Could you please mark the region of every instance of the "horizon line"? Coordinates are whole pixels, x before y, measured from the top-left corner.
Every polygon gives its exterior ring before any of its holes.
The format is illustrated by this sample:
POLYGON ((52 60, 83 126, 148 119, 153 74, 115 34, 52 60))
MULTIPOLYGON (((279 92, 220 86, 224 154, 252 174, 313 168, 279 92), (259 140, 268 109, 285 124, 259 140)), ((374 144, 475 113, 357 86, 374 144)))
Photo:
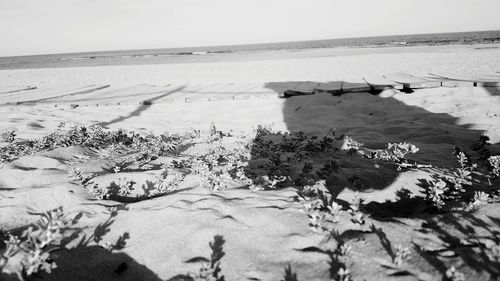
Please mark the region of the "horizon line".
POLYGON ((182 49, 193 48, 206 48, 225 47, 246 46, 274 44, 294 43, 305 42, 324 41, 331 40, 354 39, 400 36, 421 35, 444 34, 469 33, 482 32, 496 31, 500 31, 500 29, 490 29, 486 30, 463 31, 443 32, 419 33, 395 34, 387 34, 367 36, 360 36, 344 37, 330 38, 314 39, 304 40, 282 41, 247 43, 228 44, 216 45, 197 45, 174 47, 157 47, 137 49, 116 49, 98 50, 82 51, 72 52, 50 53, 41 53, 22 55, 8 55, 6 56, 0 55, 0 58, 10 58, 23 57, 40 56, 61 55, 82 54, 86 54, 108 52, 121 52, 134 51, 157 50, 182 49))

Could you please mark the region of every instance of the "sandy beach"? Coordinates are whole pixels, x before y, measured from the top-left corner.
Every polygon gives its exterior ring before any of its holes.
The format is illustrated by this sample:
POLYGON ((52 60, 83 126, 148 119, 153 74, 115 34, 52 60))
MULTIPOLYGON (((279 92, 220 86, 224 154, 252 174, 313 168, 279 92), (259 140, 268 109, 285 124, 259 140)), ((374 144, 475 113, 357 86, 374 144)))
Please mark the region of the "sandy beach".
MULTIPOLYGON (((500 275, 498 264, 469 243, 479 243, 498 248, 500 221, 498 196, 488 192, 488 202, 470 212, 429 211, 424 182, 434 175, 450 175, 460 166, 452 152, 457 146, 471 155, 471 161, 486 165, 472 148, 482 134, 489 137, 487 148, 492 155, 500 153, 500 87, 443 87, 414 90, 410 93, 389 88, 376 94, 363 92, 339 95, 321 94, 284 98, 278 96, 289 85, 300 81, 327 82, 331 81, 362 82, 364 77, 399 72, 428 77, 430 73, 497 73, 500 69, 500 44, 485 45, 465 45, 370 48, 321 49, 208 56, 196 61, 162 64, 93 66, 0 70, 0 86, 37 86, 35 90, 0 94, 0 132, 14 131, 17 140, 38 139, 57 131, 60 124, 87 126, 101 125, 105 130, 123 129, 141 134, 183 133, 194 130, 208 130, 213 123, 217 129, 231 134, 216 142, 193 141, 183 155, 197 155, 218 146, 229 147, 254 143, 260 125, 270 129, 277 139, 283 136, 276 132, 304 132, 306 136, 335 136, 334 150, 309 157, 315 169, 332 159, 339 163, 340 171, 331 185, 338 201, 344 208, 332 229, 342 234, 352 250, 349 258, 339 258, 349 267, 354 280, 387 280, 390 270, 404 272, 398 280, 439 280, 451 266, 461 270, 469 280, 493 280, 500 275), (387 143, 412 143, 420 150, 407 155, 408 162, 428 167, 397 170, 393 162, 362 157, 363 150, 385 150, 387 143), (365 223, 359 224, 350 219, 349 204, 357 195, 363 198, 365 223), (403 267, 390 268, 382 264, 395 258, 398 245, 411 251, 403 267), (61 96, 65 91, 94 85, 106 87, 87 93, 61 96), (365 146, 345 150, 345 135, 365 146), (409 190, 411 200, 402 201, 401 189, 409 190)), ((224 255, 220 265, 226 280, 280 280, 289 264, 300 280, 330 280, 336 259, 333 253, 340 243, 313 229, 306 203, 297 199, 297 188, 291 185, 259 190, 233 183, 215 192, 199 182, 199 174, 188 174, 175 190, 162 196, 131 203, 118 200, 93 199, 79 182, 67 176, 74 166, 103 186, 120 177, 133 178, 140 185, 159 172, 162 162, 171 160, 172 156, 153 159, 149 169, 130 168, 113 174, 113 158, 99 157, 101 152, 80 145, 41 151, 6 161, 0 171, 0 229, 17 234, 39 218, 26 210, 46 211, 62 206, 66 213, 84 212, 77 225, 81 232, 65 245, 69 249, 53 252, 57 267, 51 274, 41 273, 31 276, 29 280, 195 280, 188 273, 198 272, 200 262, 185 262, 199 256, 210 256, 209 243, 215 235, 224 235, 224 255), (123 249, 108 252, 103 245, 117 241, 125 232, 128 238, 123 249)), ((13 261, 2 279, 17 280, 16 268, 13 261)), ((299 161, 290 169, 299 174, 304 163, 299 161)), ((498 190, 498 178, 491 177, 489 182, 498 190)), ((486 170, 477 170, 477 176, 482 178, 486 170)), ((8 147, 9 141, 2 140, 0 147, 8 147)))

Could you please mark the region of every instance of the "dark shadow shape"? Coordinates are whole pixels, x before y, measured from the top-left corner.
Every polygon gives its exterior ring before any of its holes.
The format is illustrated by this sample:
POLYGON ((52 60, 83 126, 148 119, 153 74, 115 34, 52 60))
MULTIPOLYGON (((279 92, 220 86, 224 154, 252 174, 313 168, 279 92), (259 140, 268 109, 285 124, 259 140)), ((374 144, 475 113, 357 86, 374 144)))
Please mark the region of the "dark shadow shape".
POLYGON ((250 197, 239 198, 237 197, 229 198, 219 194, 215 193, 211 193, 207 195, 219 198, 226 202, 239 201, 244 201, 245 199, 252 198, 250 197))
POLYGON ((192 201, 184 199, 180 199, 179 202, 182 202, 189 205, 192 205, 199 202, 204 201, 209 199, 207 198, 202 198, 192 201))
POLYGON ((244 168, 246 175, 256 180, 256 184, 268 183, 267 177, 272 180, 286 179, 273 187, 274 190, 278 190, 288 188, 292 185, 298 187, 300 191, 303 186, 311 185, 320 180, 325 180, 326 188, 325 192, 335 197, 345 188, 357 190, 376 189, 382 189, 391 184, 398 175, 395 164, 377 159, 370 159, 348 150, 340 150, 343 137, 309 135, 302 133, 283 133, 265 129, 259 129, 250 150, 251 155, 248 165, 244 168))
MULTIPOLYGON (((105 96, 108 94, 115 94, 117 91, 131 89, 129 88, 123 88, 125 89, 120 89, 113 91, 102 93, 98 97, 92 96, 88 98, 74 99, 70 101, 74 103, 89 101, 95 101, 106 100, 115 98, 134 97, 139 97, 143 95, 151 95, 164 93, 164 89, 150 92, 146 92, 148 91, 148 89, 144 89, 145 93, 139 93, 141 94, 136 93, 130 94, 124 94, 117 96, 118 95, 112 96, 105 96)), ((57 100, 53 102, 55 103, 59 102, 57 100)))
POLYGON ((299 248, 293 250, 297 251, 304 252, 308 253, 306 252, 321 253, 325 253, 327 252, 319 248, 314 246, 309 246, 311 247, 299 248))
POLYGON ((483 87, 490 95, 495 96, 500 96, 500 86, 496 87, 483 87))
POLYGON ((271 205, 267 206, 258 206, 253 208, 260 209, 276 209, 280 210, 287 209, 286 207, 282 207, 274 205, 271 205))
POLYGON ((187 275, 183 274, 179 274, 167 280, 168 281, 194 281, 196 280, 191 277, 187 275))
POLYGON ((12 165, 12 168, 24 171, 31 171, 36 170, 39 168, 33 167, 27 167, 15 165, 12 165))
MULTIPOLYGON (((487 216, 491 221, 495 223, 497 227, 500 227, 500 218, 496 218, 491 216, 487 216)), ((500 232, 499 235, 500 237, 500 232)))
POLYGON ((438 271, 443 277, 443 280, 447 280, 443 276, 446 276, 447 266, 445 265, 443 261, 439 260, 435 255, 428 253, 423 249, 422 249, 420 245, 413 243, 413 248, 417 254, 438 271))
POLYGON ((370 214, 370 217, 377 220, 383 220, 395 218, 408 218, 417 216, 423 213, 427 213, 433 210, 432 209, 428 202, 422 197, 413 197, 408 199, 403 199, 396 201, 388 201, 381 203, 373 201, 363 206, 363 211, 370 214))
POLYGON ((408 94, 414 93, 416 91, 410 88, 404 88, 400 90, 402 92, 408 94))
MULTIPOLYGON (((369 148, 383 148, 387 142, 410 142, 421 148, 420 152, 409 157, 411 161, 447 168, 457 168, 456 158, 450 154, 455 146, 467 149, 482 135, 484 131, 474 129, 469 125, 457 125, 458 119, 446 113, 433 113, 419 107, 408 105, 394 98, 376 96, 376 91, 370 94, 362 93, 354 93, 337 96, 322 93, 301 97, 291 97, 284 100, 283 115, 289 132, 304 130, 306 135, 317 135, 321 137, 328 134, 330 127, 335 127, 337 133, 345 134, 369 148), (446 159, 445 162, 431 163, 432 159, 446 159), (354 118, 356 122, 345 122, 354 118), (434 148, 446 147, 450 150, 434 148)), ((387 221, 399 217, 410 217, 434 222, 430 232, 449 245, 443 251, 453 250, 457 255, 453 259, 461 259, 467 267, 477 272, 488 272, 493 279, 500 275, 500 264, 489 258, 486 246, 480 243, 463 244, 457 236, 457 232, 466 237, 474 236, 474 228, 481 228, 488 231, 488 237, 499 244, 500 238, 499 231, 500 219, 494 217, 489 223, 469 214, 456 217, 451 214, 438 214, 426 201, 424 197, 413 197, 391 202, 378 203, 374 202, 364 205, 363 211, 369 214, 372 219, 387 221)), ((414 244, 415 251, 444 276, 449 266, 448 257, 440 257, 435 253, 414 244)), ((299 82, 269 82, 266 87, 280 93, 299 82)), ((394 252, 387 239, 379 234, 379 238, 391 257, 394 257, 394 252)), ((500 88, 486 88, 492 96, 500 95, 500 88)), ((389 175, 388 184, 380 185, 379 190, 387 187, 398 173, 394 173, 394 177, 389 175)), ((419 184, 424 190, 428 188, 428 183, 422 180, 419 184)), ((339 169, 353 169, 339 164, 339 169)), ((331 193, 334 194, 349 186, 345 186, 331 193)), ((330 175, 336 175, 337 171, 331 171, 330 175)))
MULTIPOLYGON (((500 276, 500 262, 490 258, 492 249, 491 249, 477 238, 488 239, 497 244, 500 240, 500 232, 492 228, 497 227, 494 220, 493 225, 469 213, 462 212, 460 213, 451 213, 433 217, 427 221, 430 223, 425 224, 422 232, 426 231, 427 234, 434 234, 446 244, 445 248, 436 252, 449 251, 453 251, 457 256, 467 266, 477 272, 487 272, 493 281, 500 276), (476 232, 470 225, 485 229, 491 234, 486 237, 477 235, 476 232)), ((443 263, 434 253, 428 253, 419 246, 417 252, 442 272, 445 271, 443 263)))
POLYGON ((109 213, 109 217, 103 222, 98 224, 94 230, 94 233, 88 237, 84 235, 82 236, 78 245, 80 247, 85 247, 93 243, 99 243, 103 238, 110 230, 110 226, 114 223, 114 218, 118 215, 120 211, 127 211, 128 209, 127 205, 121 204, 123 205, 111 206, 105 206, 109 213))
POLYGON ((52 96, 38 99, 30 100, 26 100, 14 102, 11 103, 18 105, 21 104, 36 104, 37 102, 65 97, 70 96, 81 95, 94 92, 100 90, 110 87, 110 85, 105 85, 97 87, 95 87, 97 85, 92 85, 83 87, 80 88, 68 90, 72 93, 68 93, 56 96, 52 96), (94 87, 92 88, 88 89, 84 90, 82 90, 89 87, 94 87))
MULTIPOLYGON (((118 213, 128 209, 123 205, 119 206, 107 207, 109 212, 109 216, 107 220, 97 226, 93 234, 89 238, 83 236, 77 246, 73 248, 66 248, 67 245, 78 239, 82 231, 77 227, 72 227, 67 230, 72 231, 71 235, 62 239, 59 247, 53 249, 50 255, 50 259, 56 263, 57 267, 49 274, 43 271, 34 274, 24 279, 32 281, 51 280, 59 281, 74 280, 78 281, 97 280, 143 280, 160 281, 161 279, 152 271, 137 262, 125 253, 117 253, 112 251, 123 249, 126 245, 127 241, 130 237, 127 232, 120 236, 114 244, 110 246, 109 250, 95 244, 102 241, 103 236, 110 231, 109 229, 118 213)), ((4 250, 5 244, 3 241, 7 239, 6 234, 0 230, 0 250, 4 250)), ((11 234, 19 236, 25 230, 30 226, 25 226, 10 231, 11 234)), ((83 216, 83 213, 79 213, 71 219, 72 225, 76 225, 83 216)), ((1 280, 19 280, 11 278, 15 275, 9 275, 0 273, 1 280)), ((35 212, 29 212, 30 214, 37 215, 41 213, 35 212)))
MULTIPOLYGON (((283 115, 288 131, 293 132, 304 130, 305 135, 322 137, 331 133, 331 127, 338 135, 345 134, 359 142, 364 143, 365 147, 376 149, 384 148, 388 142, 411 142, 421 149, 417 154, 406 156, 412 162, 449 167, 455 167, 457 161, 449 154, 455 146, 467 148, 483 134, 482 130, 471 129, 471 125, 457 125, 458 119, 448 114, 442 113, 433 113, 419 107, 408 105, 392 97, 383 98, 369 93, 349 93, 338 96, 318 92, 312 95, 284 98, 283 115), (435 145, 449 147, 449 151, 442 149, 434 149, 435 145), (345 122, 355 118, 357 122, 345 122)), ((356 173, 351 174, 345 179, 340 180, 341 184, 337 184, 335 194, 341 192, 343 188, 357 189, 364 184, 373 184, 374 179, 379 181, 374 189, 383 189, 391 184, 397 176, 397 172, 381 175, 381 171, 371 167, 363 167, 369 174, 360 176, 356 173)), ((293 88, 302 81, 267 82, 265 87, 272 90, 281 95, 288 89, 293 88)), ((420 208, 425 208, 418 199, 410 203, 420 208)), ((339 182, 339 177, 332 173, 332 177, 329 182, 339 182)), ((339 163, 339 167, 346 170, 355 171, 356 167, 344 167, 339 163)), ((250 164, 259 158, 252 152, 252 158, 250 164)), ((346 83, 351 83, 344 81, 334 81, 332 85, 346 83)), ((317 164, 321 157, 311 159, 317 164)), ((370 161, 373 165, 385 162, 370 161)), ((492 94, 498 89, 491 87, 492 94)), ((395 205, 390 208, 400 208, 395 205)))
POLYGON ((37 274, 29 279, 35 281, 41 280, 62 281, 70 280, 75 281, 102 280, 127 280, 134 281, 138 280, 157 281, 161 280, 156 274, 145 266, 137 262, 125 253, 114 253, 107 250, 100 246, 88 246, 84 247, 77 247, 73 249, 64 250, 55 252, 51 255, 58 266, 51 274, 43 273, 37 274))
POLYGON ((396 257, 396 256, 392 248, 392 245, 390 241, 385 233, 382 228, 377 228, 373 223, 370 227, 371 230, 376 234, 380 241, 382 245, 390 257, 392 261, 394 261, 396 257))
POLYGON ((185 86, 181 86, 168 92, 150 99, 143 101, 144 105, 139 106, 139 107, 127 116, 125 117, 119 117, 107 122, 102 122, 95 124, 107 128, 108 125, 114 124, 133 117, 140 116, 143 112, 149 108, 149 107, 154 101, 182 90, 186 87, 185 86))
POLYGON ((199 256, 198 257, 194 257, 189 259, 183 262, 188 263, 196 263, 203 262, 207 263, 211 261, 205 257, 199 256))

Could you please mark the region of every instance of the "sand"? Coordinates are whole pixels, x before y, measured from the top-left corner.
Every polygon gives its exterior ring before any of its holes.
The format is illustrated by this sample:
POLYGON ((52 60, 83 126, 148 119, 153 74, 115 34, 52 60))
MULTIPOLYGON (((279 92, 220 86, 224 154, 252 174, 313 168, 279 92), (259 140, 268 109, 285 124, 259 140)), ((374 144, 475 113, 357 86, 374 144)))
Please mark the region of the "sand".
MULTIPOLYGON (((359 82, 361 77, 401 71, 425 76, 430 72, 440 73, 465 71, 492 72, 500 70, 500 49, 476 49, 472 46, 402 48, 380 51, 376 49, 333 55, 324 50, 306 50, 293 55, 263 55, 252 61, 245 57, 219 62, 7 70, 0 70, 0 86, 35 85, 40 89, 18 95, 8 94, 0 98, 0 131, 15 130, 18 138, 39 138, 55 130, 60 122, 89 126, 97 124, 109 129, 123 128, 143 133, 182 132, 189 129, 207 129, 212 122, 220 129, 252 137, 258 125, 270 126, 275 129, 324 136, 333 127, 337 134, 345 134, 371 148, 383 148, 387 142, 411 142, 421 149, 411 160, 448 170, 457 166, 452 150, 456 146, 467 148, 482 134, 490 136, 491 152, 500 153, 500 89, 475 87, 421 89, 409 94, 394 90, 386 90, 376 96, 366 92, 334 96, 322 94, 284 99, 278 97, 275 85, 292 81, 336 81, 359 82), (43 97, 42 93, 53 93, 59 89, 89 85, 111 85, 97 92, 41 102, 17 105, 4 103, 43 97), (196 98, 216 93, 251 93, 251 97, 243 99, 208 100, 196 98), (154 89, 172 89, 173 96, 158 98, 154 89), (145 96, 142 100, 155 99, 152 105, 138 105, 138 97, 142 92, 145 96)), ((62 206, 68 211, 85 211, 81 224, 88 236, 99 223, 112 220, 109 232, 103 235, 103 240, 112 243, 126 231, 130 237, 124 249, 113 254, 94 244, 54 254, 59 267, 49 276, 41 274, 33 280, 145 280, 184 280, 181 275, 196 271, 199 265, 184 262, 195 256, 209 256, 208 243, 215 234, 225 235, 226 244, 222 267, 227 280, 280 280, 285 266, 291 264, 301 280, 329 280, 329 256, 311 249, 325 243, 322 235, 311 231, 302 204, 293 200, 295 188, 264 191, 235 188, 214 192, 188 181, 183 191, 167 196, 124 205, 117 202, 90 200, 84 190, 68 178, 69 161, 76 155, 90 153, 72 147, 20 158, 0 169, 0 229, 15 230, 38 218, 25 212, 28 207, 41 211, 62 206), (111 219, 109 209, 120 205, 121 210, 111 219), (129 265, 123 273, 116 272, 121 263, 129 265)), ((485 205, 474 216, 486 224, 483 228, 463 214, 426 215, 408 218, 396 212, 387 220, 370 219, 384 229, 394 244, 409 245, 413 242, 432 238, 415 235, 425 222, 435 221, 452 236, 462 237, 461 228, 471 224, 475 231, 498 230, 498 203, 485 205)), ((384 252, 376 233, 364 233, 352 240, 355 262, 351 269, 355 280, 386 280, 385 270, 372 260, 374 253, 384 252)), ((429 170, 409 170, 392 174, 388 183, 361 192, 361 196, 376 207, 388 200, 396 201, 395 192, 404 187, 419 195, 418 179, 429 178, 429 170)), ((409 261, 432 280, 440 280, 443 269, 414 252, 409 261)), ((471 280, 488 280, 495 271, 464 269, 471 280)), ((357 229, 344 213, 338 230, 357 229)), ((353 196, 353 190, 343 189, 338 198, 348 202, 353 196)), ((378 176, 367 170, 365 181, 378 176)), ((100 163, 93 163, 98 172, 100 163)))

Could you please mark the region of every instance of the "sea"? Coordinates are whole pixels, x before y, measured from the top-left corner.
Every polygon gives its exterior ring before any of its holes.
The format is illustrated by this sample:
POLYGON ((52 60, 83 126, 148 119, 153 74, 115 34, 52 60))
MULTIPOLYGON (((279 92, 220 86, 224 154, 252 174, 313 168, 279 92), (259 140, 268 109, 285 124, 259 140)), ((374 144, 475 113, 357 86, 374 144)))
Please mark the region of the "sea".
POLYGON ((191 62, 224 60, 225 57, 243 54, 247 56, 264 52, 291 52, 300 50, 330 48, 375 48, 421 46, 446 45, 466 45, 479 44, 500 43, 500 30, 489 31, 403 35, 319 40, 257 44, 176 48, 110 51, 37 55, 28 56, 0 57, 0 70, 8 69, 43 68, 114 65, 155 64, 161 64, 191 62))

